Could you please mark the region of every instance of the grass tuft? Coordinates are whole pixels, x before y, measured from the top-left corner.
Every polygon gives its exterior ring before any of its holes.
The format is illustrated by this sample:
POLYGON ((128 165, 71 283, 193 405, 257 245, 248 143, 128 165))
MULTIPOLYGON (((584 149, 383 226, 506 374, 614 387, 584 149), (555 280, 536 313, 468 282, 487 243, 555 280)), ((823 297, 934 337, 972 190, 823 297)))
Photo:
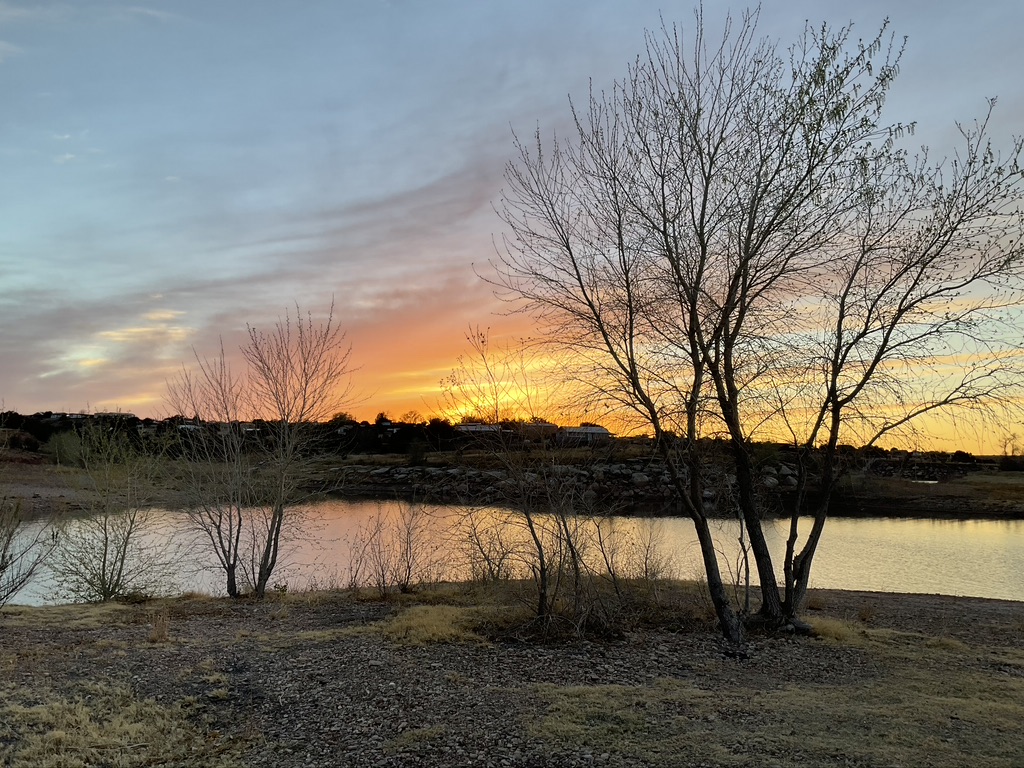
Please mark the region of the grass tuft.
POLYGON ((843 644, 856 644, 862 637, 862 631, 848 622, 843 620, 825 617, 813 617, 808 620, 813 632, 814 636, 843 644))
POLYGON ((966 653, 971 651, 970 646, 958 639, 946 636, 935 636, 930 638, 926 641, 926 645, 931 648, 958 653, 966 653))
POLYGON ((163 643, 168 642, 169 638, 170 617, 168 610, 165 608, 161 610, 153 613, 150 633, 148 639, 150 643, 163 643))
POLYGON ((417 605, 405 609, 387 620, 366 626, 365 630, 378 633, 395 642, 408 645, 421 645, 437 643, 486 643, 487 639, 476 630, 486 623, 483 610, 451 605, 417 605))
POLYGON ((858 620, 862 623, 869 623, 874 620, 876 613, 874 607, 865 604, 858 607, 857 616, 858 620))
POLYGON ((386 748, 389 753, 399 753, 440 739, 446 735, 447 729, 440 725, 411 729, 402 732, 387 743, 386 748))

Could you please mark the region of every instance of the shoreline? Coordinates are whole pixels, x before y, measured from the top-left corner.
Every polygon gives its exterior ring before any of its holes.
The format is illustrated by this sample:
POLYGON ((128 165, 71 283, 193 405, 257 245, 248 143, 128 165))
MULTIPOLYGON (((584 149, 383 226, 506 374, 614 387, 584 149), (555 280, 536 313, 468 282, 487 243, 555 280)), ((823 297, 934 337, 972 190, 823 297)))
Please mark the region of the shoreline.
MULTIPOLYGON (((906 592, 835 588, 810 588, 807 595, 828 598, 844 603, 859 600, 894 600, 956 602, 960 601, 989 603, 1009 611, 1021 610, 1024 622, 1024 599, 1001 598, 970 595, 953 595, 936 592, 906 592)), ((226 595, 216 595, 203 592, 185 591, 178 594, 135 601, 111 601, 113 605, 128 607, 157 605, 163 603, 194 599, 214 601, 231 601, 226 595)), ((7 608, 22 610, 57 610, 74 607, 86 607, 97 604, 71 602, 34 604, 17 602, 16 598, 0 608, 0 615, 7 608)), ((472 589, 478 582, 467 581, 463 582, 442 582, 438 585, 448 589, 472 589)), ((251 598, 245 596, 235 599, 240 603, 253 603, 251 598)), ((818 609, 805 607, 803 613, 813 615, 818 609)), ((298 594, 314 594, 320 590, 300 590, 298 594)), ((321 591, 344 593, 352 591, 348 589, 331 590, 321 591)), ((669 579, 665 582, 690 583, 683 580, 669 579)), ((369 592, 371 588, 363 587, 356 592, 369 592)), ((759 584, 751 583, 751 589, 759 589, 759 584)), ((429 591, 430 586, 425 586, 418 591, 429 591)))
MULTIPOLYGON (((882 477, 858 478, 856 490, 839 490, 832 498, 828 517, 849 518, 968 520, 1024 520, 1024 473, 1005 473, 988 477, 984 483, 970 477, 924 485, 882 477)), ((497 470, 478 470, 468 466, 446 467, 414 467, 367 462, 331 467, 312 466, 313 478, 306 484, 311 496, 347 500, 420 502, 472 506, 504 506, 497 470)), ((9 498, 20 502, 29 517, 86 511, 94 500, 80 470, 46 463, 40 455, 13 455, 9 452, 0 463, 0 488, 9 498)), ((650 477, 637 487, 633 483, 639 473, 623 467, 618 474, 598 472, 597 489, 587 502, 596 513, 632 517, 677 517, 662 489, 652 490, 650 477)), ((171 486, 155 489, 152 506, 173 507, 181 503, 181 493, 171 486)), ((784 511, 765 513, 765 519, 788 519, 784 511)), ((785 491, 771 495, 784 504, 785 491)), ((716 519, 730 519, 731 515, 711 515, 716 519)))

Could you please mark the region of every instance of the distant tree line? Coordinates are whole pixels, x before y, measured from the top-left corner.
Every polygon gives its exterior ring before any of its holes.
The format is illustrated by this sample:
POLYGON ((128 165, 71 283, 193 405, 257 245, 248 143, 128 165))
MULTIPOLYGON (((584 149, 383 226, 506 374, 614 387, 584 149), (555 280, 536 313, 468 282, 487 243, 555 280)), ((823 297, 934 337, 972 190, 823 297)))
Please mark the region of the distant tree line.
MULTIPOLYGON (((545 423, 546 430, 539 429, 536 422, 506 419, 495 425, 466 420, 456 424, 442 417, 423 418, 414 413, 394 421, 381 411, 372 423, 342 412, 327 421, 311 425, 317 437, 309 442, 311 455, 370 455, 374 454, 405 455, 415 462, 432 453, 456 451, 481 443, 481 433, 472 429, 485 427, 501 431, 507 442, 510 437, 523 449, 571 444, 569 440, 554 438, 568 428, 545 423)), ((60 460, 75 463, 74 458, 60 455, 59 436, 77 434, 97 426, 120 435, 140 448, 151 448, 170 458, 183 456, 199 431, 236 430, 255 447, 265 435, 273 434, 273 422, 258 419, 228 424, 202 422, 179 414, 162 419, 140 418, 130 413, 77 414, 45 411, 28 415, 7 411, 0 414, 6 447, 31 452, 48 449, 60 460)), ((1003 471, 1024 471, 1024 458, 1012 451, 988 460, 964 451, 913 451, 904 449, 839 445, 836 452, 880 474, 893 475, 908 467, 957 465, 961 470, 996 466, 1003 471)), ((607 444, 620 446, 650 443, 647 437, 616 437, 608 433, 607 444)), ((761 443, 762 450, 789 452, 793 448, 786 444, 761 443)), ((589 421, 580 427, 600 427, 589 421)))

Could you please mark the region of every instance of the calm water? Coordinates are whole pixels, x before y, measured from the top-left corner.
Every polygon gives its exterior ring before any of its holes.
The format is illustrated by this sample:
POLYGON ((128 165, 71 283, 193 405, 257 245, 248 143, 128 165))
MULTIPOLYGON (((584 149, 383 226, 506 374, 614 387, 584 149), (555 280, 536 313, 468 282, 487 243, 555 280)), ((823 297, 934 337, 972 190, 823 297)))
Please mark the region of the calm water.
MULTIPOLYGON (((813 566, 812 587, 974 596, 1024 601, 1024 521, 962 521, 907 519, 830 519, 813 566)), ((470 572, 470 521, 475 525, 478 542, 494 544, 499 537, 510 568, 523 573, 523 561, 516 554, 528 541, 519 516, 496 509, 467 510, 451 507, 426 505, 408 518, 409 506, 392 503, 331 501, 302 509, 302 525, 294 531, 275 582, 301 588, 312 580, 322 585, 347 585, 354 574, 362 582, 372 580, 373 540, 380 542, 375 553, 392 559, 400 549, 399 531, 411 532, 420 556, 417 565, 428 576, 450 579, 466 578, 470 572), (402 509, 406 511, 408 524, 401 524, 402 509)), ((699 577, 702 568, 691 522, 684 518, 621 518, 600 522, 601 539, 623 571, 653 565, 665 575, 686 578, 699 577)), ((203 546, 189 546, 178 570, 178 588, 220 593, 221 581, 202 556, 203 546)), ((739 527, 734 521, 722 521, 715 531, 724 573, 737 573, 739 527)), ((595 522, 583 519, 576 534, 586 557, 598 564, 601 556, 595 522)), ((51 598, 45 573, 13 602, 43 604, 51 598)), ((772 551, 780 564, 788 526, 781 522, 765 528, 772 551)), ((157 517, 170 528, 182 528, 182 513, 160 512, 157 517)), ((553 526, 552 518, 541 522, 553 526)))

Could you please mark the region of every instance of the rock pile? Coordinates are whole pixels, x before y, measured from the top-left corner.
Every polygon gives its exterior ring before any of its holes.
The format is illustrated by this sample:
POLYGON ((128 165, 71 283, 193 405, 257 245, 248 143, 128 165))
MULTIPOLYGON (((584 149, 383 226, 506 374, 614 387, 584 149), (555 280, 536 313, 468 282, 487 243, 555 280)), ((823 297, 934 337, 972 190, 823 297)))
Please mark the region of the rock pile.
MULTIPOLYGON (((577 499, 581 508, 591 507, 596 510, 620 510, 641 509, 646 513, 659 512, 670 513, 678 500, 667 465, 661 460, 635 459, 615 462, 600 461, 586 465, 548 465, 538 462, 520 468, 480 469, 463 466, 446 467, 349 465, 338 469, 335 479, 342 496, 368 498, 398 498, 442 503, 475 504, 516 504, 525 498, 543 498, 550 491, 577 499)), ((761 469, 760 482, 766 490, 785 491, 797 485, 795 470, 786 464, 767 465, 761 469)), ((710 506, 725 506, 734 484, 733 476, 725 475, 708 483, 704 501, 710 506)))

